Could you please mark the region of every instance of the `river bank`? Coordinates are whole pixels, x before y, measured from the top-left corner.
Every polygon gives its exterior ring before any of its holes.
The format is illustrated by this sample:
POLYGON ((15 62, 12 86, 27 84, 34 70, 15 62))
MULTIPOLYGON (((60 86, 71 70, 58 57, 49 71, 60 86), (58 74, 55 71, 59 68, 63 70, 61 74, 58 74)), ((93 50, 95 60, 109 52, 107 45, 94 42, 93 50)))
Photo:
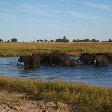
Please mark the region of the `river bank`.
POLYGON ((0 80, 0 91, 1 89, 0 96, 0 109, 2 109, 1 112, 9 112, 7 109, 12 109, 10 112, 16 112, 18 108, 20 109, 18 112, 22 112, 23 111, 19 111, 22 109, 24 110, 23 112, 36 112, 36 110, 38 110, 37 112, 72 112, 70 111, 77 112, 111 112, 112 108, 112 88, 102 88, 100 87, 87 85, 78 83, 56 82, 46 82, 33 80, 29 79, 25 79, 8 77, 2 77, 1 75, 0 80), (14 107, 17 107, 16 110, 13 110, 14 107), (34 110, 29 110, 27 109, 32 109, 34 110), (5 94, 4 92, 5 89, 5 94), (50 111, 49 109, 50 107, 50 111))
POLYGON ((0 92, 0 112, 72 112, 72 109, 71 111, 70 107, 63 103, 58 103, 60 102, 56 103, 52 102, 38 101, 32 100, 27 97, 27 95, 18 93, 16 92, 10 92, 3 90, 1 91, 0 92))

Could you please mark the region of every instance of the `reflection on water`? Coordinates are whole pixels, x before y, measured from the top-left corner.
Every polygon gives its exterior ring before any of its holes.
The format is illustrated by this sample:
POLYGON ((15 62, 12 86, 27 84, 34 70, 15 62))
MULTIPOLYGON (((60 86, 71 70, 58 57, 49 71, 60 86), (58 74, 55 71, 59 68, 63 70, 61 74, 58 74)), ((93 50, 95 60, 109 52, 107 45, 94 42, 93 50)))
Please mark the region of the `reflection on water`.
POLYGON ((112 65, 110 65, 107 67, 100 67, 86 66, 80 65, 76 67, 72 68, 66 67, 67 68, 59 67, 41 67, 40 69, 36 69, 32 70, 32 69, 28 70, 24 70, 23 66, 19 67, 16 66, 18 58, 19 57, 0 57, 0 74, 3 75, 16 77, 29 78, 42 80, 47 81, 55 81, 59 80, 63 81, 78 82, 86 83, 95 85, 104 86, 112 87, 112 65))

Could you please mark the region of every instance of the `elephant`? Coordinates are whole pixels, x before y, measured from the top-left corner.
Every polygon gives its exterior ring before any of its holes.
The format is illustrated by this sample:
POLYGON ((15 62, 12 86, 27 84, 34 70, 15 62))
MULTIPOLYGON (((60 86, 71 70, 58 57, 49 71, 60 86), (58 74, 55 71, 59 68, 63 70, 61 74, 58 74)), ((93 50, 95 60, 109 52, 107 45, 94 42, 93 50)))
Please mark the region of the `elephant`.
POLYGON ((77 65, 77 61, 73 59, 70 59, 70 55, 69 57, 66 53, 61 53, 56 51, 54 52, 53 52, 49 54, 45 55, 47 54, 42 55, 40 59, 40 61, 41 65, 48 66, 57 66, 68 67, 72 67, 77 65))
POLYGON ((53 52, 49 54, 42 54, 40 57, 40 64, 43 66, 58 66, 60 63, 61 62, 66 59, 66 54, 61 53, 57 52, 53 52))
POLYGON ((84 64, 89 65, 102 66, 108 66, 109 62, 108 56, 107 55, 103 53, 99 53, 95 54, 96 53, 91 54, 87 53, 85 53, 81 55, 79 59, 80 62, 81 60, 84 64))
POLYGON ((17 66, 19 66, 19 62, 20 63, 24 62, 24 67, 29 68, 33 68, 41 66, 40 65, 40 60, 38 55, 36 54, 32 54, 32 56, 20 56, 19 60, 18 58, 17 66))
POLYGON ((49 54, 33 54, 30 56, 20 56, 19 60, 18 58, 17 66, 19 66, 19 64, 23 62, 24 64, 24 66, 41 66, 39 65, 46 66, 58 66, 60 63, 61 62, 65 59, 66 59, 66 55, 62 53, 57 52, 53 52, 49 54))
POLYGON ((104 55, 103 55, 99 54, 101 55, 96 55, 94 59, 94 65, 99 66, 108 66, 109 62, 108 58, 104 55))
POLYGON ((78 65, 78 61, 77 61, 73 59, 67 59, 63 60, 60 64, 60 66, 65 67, 76 67, 78 65))
POLYGON ((107 53, 105 54, 109 60, 109 63, 112 63, 112 53, 107 53))
POLYGON ((94 64, 94 59, 95 55, 93 54, 85 53, 83 54, 82 54, 78 60, 78 61, 82 61, 84 64, 89 65, 94 64))
POLYGON ((23 63, 25 58, 23 57, 25 56, 20 56, 17 62, 17 66, 18 66, 22 65, 20 64, 23 63))
POLYGON ((28 67, 26 68, 30 67, 34 67, 47 66, 64 66, 62 67, 66 66, 64 67, 69 66, 69 67, 72 66, 76 66, 77 65, 77 61, 73 59, 70 59, 70 55, 69 57, 66 53, 61 53, 56 51, 48 54, 44 53, 46 54, 33 54, 30 56, 20 56, 19 60, 18 58, 17 67, 19 64, 19 63, 23 62, 25 67, 28 67))

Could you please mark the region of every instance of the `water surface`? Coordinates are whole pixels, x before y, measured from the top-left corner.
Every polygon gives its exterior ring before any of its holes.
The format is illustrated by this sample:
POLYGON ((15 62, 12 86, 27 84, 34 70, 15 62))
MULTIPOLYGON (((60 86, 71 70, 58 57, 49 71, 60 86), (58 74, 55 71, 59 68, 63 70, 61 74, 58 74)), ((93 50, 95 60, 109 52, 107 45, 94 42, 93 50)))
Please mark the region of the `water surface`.
POLYGON ((76 67, 71 67, 73 68, 68 67, 62 68, 64 67, 44 67, 46 66, 39 68, 41 69, 29 70, 24 70, 24 68, 22 67, 18 67, 16 66, 18 58, 19 57, 0 57, 0 74, 2 75, 15 77, 30 78, 38 79, 46 81, 54 81, 59 80, 73 82, 78 82, 90 84, 95 85, 106 87, 112 87, 112 65, 110 65, 107 67, 97 67, 85 65, 80 65, 76 67))

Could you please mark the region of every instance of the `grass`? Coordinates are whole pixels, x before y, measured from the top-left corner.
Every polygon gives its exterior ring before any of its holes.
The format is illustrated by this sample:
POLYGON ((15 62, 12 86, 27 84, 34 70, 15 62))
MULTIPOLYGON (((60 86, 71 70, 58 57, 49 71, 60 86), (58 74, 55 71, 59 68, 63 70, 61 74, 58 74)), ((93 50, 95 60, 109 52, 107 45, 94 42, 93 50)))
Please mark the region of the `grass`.
POLYGON ((0 56, 15 56, 26 55, 30 55, 34 53, 50 53, 50 52, 58 50, 58 51, 66 53, 70 55, 79 55, 83 53, 112 53, 112 42, 105 43, 99 42, 97 43, 96 41, 95 43, 89 42, 85 43, 87 42, 77 43, 73 42, 65 43, 59 42, 61 43, 49 42, 44 43, 38 42, 31 43, 25 42, 10 43, 12 42, 8 43, 0 43, 0 56))
POLYGON ((76 112, 112 112, 112 89, 110 88, 103 88, 92 86, 87 85, 83 84, 74 83, 60 82, 50 82, 32 81, 34 80, 16 78, 4 77, 1 76, 0 79, 0 88, 3 90, 12 91, 14 92, 25 93, 28 95, 32 96, 31 98, 35 100, 41 100, 57 102, 62 102, 67 104, 71 106, 72 109, 76 112))

